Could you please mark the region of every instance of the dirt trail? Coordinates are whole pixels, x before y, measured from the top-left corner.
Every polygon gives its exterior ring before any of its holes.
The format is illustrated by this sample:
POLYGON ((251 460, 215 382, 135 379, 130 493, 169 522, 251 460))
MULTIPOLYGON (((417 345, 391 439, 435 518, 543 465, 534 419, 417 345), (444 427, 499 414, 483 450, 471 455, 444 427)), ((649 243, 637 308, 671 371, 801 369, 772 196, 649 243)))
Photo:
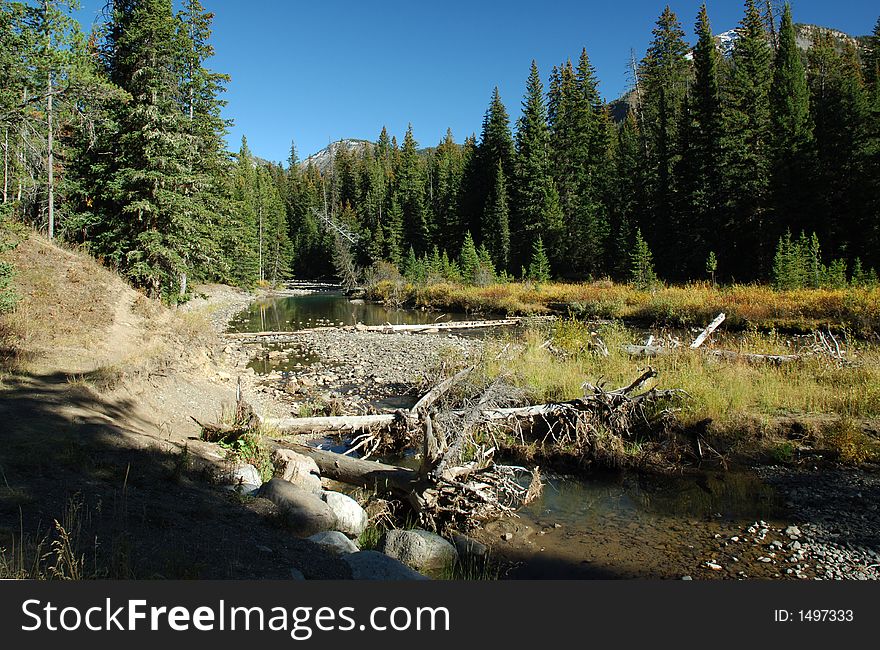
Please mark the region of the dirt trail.
POLYGON ((208 298, 182 309, 170 309, 141 295, 85 254, 63 249, 34 234, 10 256, 17 269, 16 287, 21 299, 15 313, 3 317, 4 347, 15 351, 0 376, 0 494, 0 548, 20 547, 22 538, 33 543, 51 532, 55 518, 76 531, 77 551, 86 557, 85 575, 120 577, 288 578, 293 567, 310 577, 347 577, 347 570, 312 544, 294 538, 273 523, 272 511, 262 499, 244 505, 206 480, 224 463, 216 447, 199 441, 191 415, 216 421, 222 404, 234 398, 233 370, 225 364, 217 331, 226 315, 250 298, 233 289, 208 288, 208 298))

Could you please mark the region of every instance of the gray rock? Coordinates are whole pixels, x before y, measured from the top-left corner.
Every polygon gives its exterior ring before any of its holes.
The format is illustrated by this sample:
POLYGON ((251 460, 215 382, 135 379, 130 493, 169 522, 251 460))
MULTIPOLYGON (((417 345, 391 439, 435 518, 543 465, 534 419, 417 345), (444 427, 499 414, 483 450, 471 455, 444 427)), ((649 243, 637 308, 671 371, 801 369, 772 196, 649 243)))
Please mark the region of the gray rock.
POLYGON ((256 496, 261 487, 261 484, 239 483, 235 484, 222 486, 224 489, 245 496, 256 496))
POLYGON ((485 545, 474 539, 460 533, 454 533, 452 537, 452 541, 460 557, 484 558, 488 554, 488 549, 485 545))
POLYGON ((327 531, 310 536, 308 539, 313 542, 332 553, 336 555, 345 555, 358 552, 359 550, 358 546, 343 533, 338 531, 327 531))
POLYGON ((256 485, 259 486, 263 482, 260 474, 256 467, 251 464, 245 464, 234 469, 232 473, 232 482, 236 483, 256 485))
POLYGON ((427 580, 428 578, 395 559, 377 551, 361 551, 342 556, 342 560, 350 567, 353 579, 360 580, 427 580))
POLYGON ((322 491, 319 467, 313 459, 289 449, 277 449, 273 454, 273 463, 280 478, 314 494, 318 495, 322 491))
POLYGON ((801 537, 801 532, 797 526, 792 525, 785 528, 785 534, 791 538, 801 537))
POLYGON ((405 530, 395 529, 387 532, 383 538, 380 547, 381 551, 394 558, 419 571, 440 569, 453 563, 458 559, 458 553, 452 544, 438 535, 422 529, 405 530))
POLYGON ((366 529, 368 522, 368 515, 356 500, 342 493, 331 491, 324 491, 321 497, 333 511, 337 518, 337 529, 352 538, 357 538, 366 529))
POLYGON ((331 508, 316 495, 282 479, 274 478, 263 485, 258 492, 258 496, 268 499, 277 505, 282 516, 288 527, 299 537, 307 537, 317 533, 336 529, 336 516, 331 508))

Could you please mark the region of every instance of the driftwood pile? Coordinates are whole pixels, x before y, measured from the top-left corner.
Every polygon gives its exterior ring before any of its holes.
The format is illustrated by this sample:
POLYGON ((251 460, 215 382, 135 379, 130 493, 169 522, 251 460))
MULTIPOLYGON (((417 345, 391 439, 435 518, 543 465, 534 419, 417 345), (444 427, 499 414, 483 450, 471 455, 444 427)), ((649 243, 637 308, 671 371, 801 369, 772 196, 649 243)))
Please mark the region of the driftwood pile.
MULTIPOLYGON (((826 332, 818 331, 814 332, 808 343, 799 347, 796 352, 788 354, 770 354, 748 353, 731 350, 700 348, 703 344, 725 319, 725 314, 721 313, 701 332, 689 346, 691 350, 701 349, 706 355, 727 361, 742 361, 754 364, 767 364, 779 366, 801 361, 807 358, 816 357, 828 360, 839 366, 853 365, 853 361, 847 357, 847 352, 830 330, 826 332)), ((677 338, 671 338, 665 341, 659 341, 652 335, 641 345, 632 344, 621 346, 624 352, 635 357, 655 357, 668 354, 683 346, 677 338)))
POLYGON ((521 406, 509 406, 523 401, 523 392, 500 379, 491 382, 475 377, 473 366, 461 370, 428 390, 411 409, 383 415, 277 419, 264 421, 284 434, 320 431, 355 432, 348 452, 341 454, 276 440, 275 445, 289 448, 315 459, 323 476, 352 485, 366 487, 408 504, 418 515, 421 525, 436 529, 451 527, 466 530, 486 519, 508 514, 535 498, 542 490, 539 470, 496 463, 495 456, 504 445, 498 436, 517 436, 526 444, 526 435, 546 445, 556 445, 583 458, 601 458, 606 461, 621 454, 624 442, 639 425, 664 414, 654 406, 682 396, 682 391, 643 388, 657 373, 648 367, 632 384, 612 390, 585 382, 582 398, 563 402, 521 406), (414 469, 399 467, 365 459, 370 456, 407 445, 418 449, 419 466, 414 469), (353 458, 355 452, 363 457, 353 458))

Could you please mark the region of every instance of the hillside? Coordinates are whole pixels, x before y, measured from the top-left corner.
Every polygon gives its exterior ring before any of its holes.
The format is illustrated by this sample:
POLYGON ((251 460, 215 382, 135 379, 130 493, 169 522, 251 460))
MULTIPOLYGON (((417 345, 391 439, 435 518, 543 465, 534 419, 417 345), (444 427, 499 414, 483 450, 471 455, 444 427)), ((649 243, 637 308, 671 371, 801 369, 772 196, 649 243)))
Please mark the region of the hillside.
POLYGON ((218 341, 217 328, 251 296, 223 287, 200 288, 207 296, 175 310, 143 296, 85 254, 61 248, 34 234, 9 255, 17 268, 16 288, 22 299, 14 313, 2 317, 3 347, 7 352, 0 374, 0 417, 5 422, 0 443, 0 548, 36 551, 35 545, 51 532, 53 519, 63 522, 78 556, 85 556, 82 577, 164 578, 289 578, 292 566, 317 576, 341 576, 339 569, 313 546, 290 537, 266 520, 265 503, 242 505, 204 480, 228 469, 217 447, 198 440, 199 428, 189 416, 215 421, 223 403, 232 402, 235 390, 218 341))

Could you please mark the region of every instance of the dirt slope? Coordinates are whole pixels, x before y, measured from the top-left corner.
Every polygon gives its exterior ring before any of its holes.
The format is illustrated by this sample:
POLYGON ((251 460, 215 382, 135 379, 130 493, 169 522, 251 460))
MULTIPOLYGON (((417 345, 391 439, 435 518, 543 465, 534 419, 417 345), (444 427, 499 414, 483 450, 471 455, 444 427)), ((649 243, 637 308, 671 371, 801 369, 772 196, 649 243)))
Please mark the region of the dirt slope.
POLYGON ((272 511, 262 500, 244 504, 206 482, 223 458, 214 447, 196 440, 198 429, 189 416, 209 421, 217 419, 222 403, 234 398, 234 385, 218 351, 215 313, 241 303, 243 296, 233 290, 213 288, 209 297, 183 309, 170 309, 141 295, 88 256, 61 248, 34 234, 10 255, 17 268, 16 288, 22 299, 15 313, 3 317, 5 367, 0 368, 0 546, 6 549, 7 564, 34 573, 30 556, 23 559, 17 553, 44 538, 57 539, 56 519, 74 538, 76 557, 85 556, 80 571, 85 576, 138 577, 289 577, 291 568, 299 568, 308 577, 346 577, 344 568, 309 543, 297 540, 272 523, 272 511))

